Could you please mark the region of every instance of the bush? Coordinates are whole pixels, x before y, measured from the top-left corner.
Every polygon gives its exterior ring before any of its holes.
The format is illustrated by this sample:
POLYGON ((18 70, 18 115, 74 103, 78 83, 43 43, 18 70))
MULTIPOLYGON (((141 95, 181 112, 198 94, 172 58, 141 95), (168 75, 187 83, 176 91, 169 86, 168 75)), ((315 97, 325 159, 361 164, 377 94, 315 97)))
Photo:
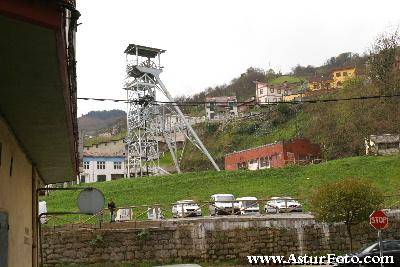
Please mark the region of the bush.
POLYGON ((382 192, 368 180, 357 178, 345 178, 345 179, 333 182, 323 185, 316 190, 313 194, 310 202, 312 211, 315 212, 316 218, 318 220, 331 223, 338 222, 344 222, 350 239, 350 250, 352 250, 352 238, 351 227, 362 222, 368 221, 369 216, 374 210, 378 209, 383 200, 382 192))

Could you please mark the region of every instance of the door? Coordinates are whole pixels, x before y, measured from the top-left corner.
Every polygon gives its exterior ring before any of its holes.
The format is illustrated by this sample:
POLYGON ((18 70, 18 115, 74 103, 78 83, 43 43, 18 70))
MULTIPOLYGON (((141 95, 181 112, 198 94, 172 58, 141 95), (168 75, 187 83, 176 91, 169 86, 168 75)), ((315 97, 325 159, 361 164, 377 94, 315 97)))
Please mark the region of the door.
POLYGON ((8 214, 1 212, 0 213, 0 266, 5 267, 9 266, 8 265, 8 232, 9 228, 8 223, 8 214))
POLYGON ((106 175, 97 175, 97 182, 102 182, 106 181, 106 175))

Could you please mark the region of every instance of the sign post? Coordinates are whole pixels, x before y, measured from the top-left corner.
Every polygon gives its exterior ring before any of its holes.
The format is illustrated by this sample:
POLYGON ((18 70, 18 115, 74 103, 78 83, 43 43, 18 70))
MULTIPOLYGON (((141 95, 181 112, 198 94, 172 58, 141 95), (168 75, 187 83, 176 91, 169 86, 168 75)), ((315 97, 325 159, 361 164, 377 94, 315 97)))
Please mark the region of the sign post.
MULTIPOLYGON (((384 211, 380 210, 376 211, 374 211, 370 216, 370 224, 374 229, 378 230, 378 238, 380 254, 380 257, 382 260, 383 254, 382 235, 381 230, 387 228, 389 224, 388 222, 388 218, 384 211)), ((381 266, 383 266, 383 262, 381 262, 381 266)))

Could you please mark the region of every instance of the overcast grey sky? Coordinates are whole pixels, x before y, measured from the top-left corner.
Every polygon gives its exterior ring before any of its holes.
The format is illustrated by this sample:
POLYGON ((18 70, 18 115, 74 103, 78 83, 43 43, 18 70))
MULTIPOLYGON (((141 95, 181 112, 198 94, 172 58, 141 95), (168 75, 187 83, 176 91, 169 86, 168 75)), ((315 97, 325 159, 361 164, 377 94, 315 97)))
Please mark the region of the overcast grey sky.
MULTIPOLYGON (((77 5, 81 15, 77 36, 78 86, 78 96, 83 97, 116 98, 126 98, 122 85, 125 73, 125 58, 123 52, 129 42, 168 50, 162 57, 164 68, 161 78, 173 96, 194 94, 210 86, 227 83, 242 73, 249 67, 272 68, 287 73, 295 64, 308 65, 320 65, 328 58, 343 52, 363 53, 378 34, 396 26, 400 23, 400 0, 375 1, 371 0, 356 1, 342 0, 329 1, 311 0, 279 0, 274 1, 260 0, 203 0, 199 1, 183 0, 116 0, 112 1, 98 0, 80 0, 77 5)), ((125 104, 118 104, 111 102, 80 101, 78 103, 78 114, 82 115, 92 110, 98 110, 118 108, 125 110, 125 104)))

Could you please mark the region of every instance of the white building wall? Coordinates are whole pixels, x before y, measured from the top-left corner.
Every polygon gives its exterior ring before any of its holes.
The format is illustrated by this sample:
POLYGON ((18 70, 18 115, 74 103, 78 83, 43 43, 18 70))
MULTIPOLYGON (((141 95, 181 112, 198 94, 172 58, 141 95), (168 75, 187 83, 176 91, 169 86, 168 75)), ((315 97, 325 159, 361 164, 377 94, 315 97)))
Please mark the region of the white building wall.
POLYGON ((84 167, 83 172, 80 176, 80 177, 84 176, 85 178, 85 183, 99 182, 98 181, 98 175, 105 175, 106 177, 106 181, 108 181, 112 180, 112 174, 118 174, 123 175, 125 178, 127 170, 126 169, 125 158, 119 158, 119 162, 121 162, 121 169, 114 169, 114 165, 115 159, 114 157, 97 157, 95 158, 84 158, 84 167), (104 161, 105 163, 105 168, 103 169, 98 169, 97 166, 97 162, 99 161, 104 161), (85 162, 89 162, 89 168, 85 170, 85 162))
POLYGON ((291 94, 290 90, 282 88, 276 88, 266 85, 268 84, 262 83, 256 83, 256 99, 259 104, 268 103, 279 102, 283 100, 283 96, 291 94))

